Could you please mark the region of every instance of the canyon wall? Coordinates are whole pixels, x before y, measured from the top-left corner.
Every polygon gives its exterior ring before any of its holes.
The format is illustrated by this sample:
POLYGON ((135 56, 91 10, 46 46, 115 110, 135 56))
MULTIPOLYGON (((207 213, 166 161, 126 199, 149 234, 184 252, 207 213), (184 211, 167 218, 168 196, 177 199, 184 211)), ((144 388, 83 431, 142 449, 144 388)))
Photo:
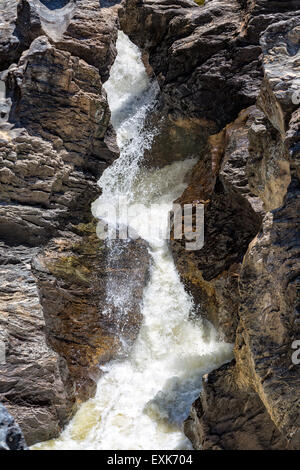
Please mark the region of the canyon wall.
MULTIPOLYGON (((292 362, 293 342, 300 339, 299 145, 300 99, 300 1, 234 0, 207 0, 201 7, 192 0, 124 0, 121 6, 95 0, 47 1, 5 0, 0 20, 0 276, 0 351, 6 353, 0 364, 0 400, 20 425, 28 445, 57 436, 82 401, 93 395, 100 372, 99 366, 120 353, 120 331, 125 331, 129 345, 135 339, 141 322, 140 303, 148 276, 149 256, 144 242, 122 241, 116 260, 107 261, 107 246, 96 237, 96 223, 89 207, 99 194, 97 180, 119 155, 104 87, 116 55, 115 44, 119 25, 140 48, 149 74, 156 76, 161 89, 157 113, 149 117, 147 125, 159 127, 151 153, 145 155, 145 163, 154 168, 195 155, 198 159, 185 190, 176 203, 205 204, 205 245, 200 251, 185 251, 185 239, 171 241, 175 262, 185 286, 193 295, 197 312, 216 326, 221 336, 234 344, 234 360, 204 377, 202 395, 195 401, 184 429, 196 449, 294 449, 300 446, 300 368, 292 362), (128 285, 132 295, 128 307, 130 315, 120 320, 116 308, 106 299, 106 286, 112 277, 122 285, 128 285)), ((0 446, 9 446, 2 433, 15 423, 1 408, 0 446)), ((25 442, 16 428, 16 447, 25 448, 25 442)))
POLYGON ((5 350, 5 360, 0 365, 0 400, 20 425, 28 445, 57 436, 81 402, 94 394, 100 373, 99 366, 120 352, 119 330, 124 327, 114 310, 108 318, 103 314, 107 306, 106 281, 114 274, 120 284, 135 281, 130 303, 126 339, 132 342, 137 334, 141 319, 139 306, 148 274, 149 260, 146 244, 124 241, 118 268, 107 263, 107 247, 96 236, 96 223, 91 214, 91 204, 99 195, 98 179, 106 168, 119 156, 103 82, 107 79, 116 55, 115 45, 118 31, 118 5, 101 9, 98 1, 56 2, 56 9, 50 9, 51 2, 7 0, 1 16, 0 61, 2 85, 0 135, 0 294, 0 331, 1 351, 5 350))
MULTIPOLYGON (((143 51, 145 60, 158 79, 161 89, 160 109, 167 115, 176 136, 176 123, 180 122, 191 140, 202 145, 182 149, 181 155, 176 154, 175 159, 185 158, 189 152, 199 158, 191 176, 189 186, 176 203, 205 204, 205 245, 200 251, 185 251, 185 240, 172 240, 171 245, 178 270, 188 290, 193 294, 198 313, 215 324, 221 336, 234 343, 234 361, 203 377, 203 392, 193 406, 184 430, 196 449, 295 449, 300 447, 300 421, 299 404, 300 368, 292 362, 293 342, 300 338, 299 321, 300 238, 299 227, 300 200, 299 195, 299 173, 300 1, 267 1, 207 0, 203 6, 198 6, 191 0, 171 1, 125 0, 119 12, 121 28, 143 51)), ((171 161, 174 151, 172 146, 165 146, 166 161, 171 161)))

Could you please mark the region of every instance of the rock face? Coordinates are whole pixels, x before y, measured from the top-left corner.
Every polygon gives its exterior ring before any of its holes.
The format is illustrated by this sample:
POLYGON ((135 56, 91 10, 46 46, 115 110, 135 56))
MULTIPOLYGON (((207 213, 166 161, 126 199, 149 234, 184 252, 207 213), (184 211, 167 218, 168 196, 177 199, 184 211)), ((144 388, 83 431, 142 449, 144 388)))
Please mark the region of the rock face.
POLYGON ((16 28, 17 8, 18 0, 3 0, 2 5, 0 20, 0 70, 6 69, 11 63, 19 59, 23 49, 17 36, 15 33, 16 28))
POLYGON ((3 405, 0 404, 0 450, 26 450, 26 444, 23 436, 21 431, 19 427, 15 422, 13 418, 6 410, 3 405))
MULTIPOLYGON (((300 1, 269 2, 265 0, 231 1, 210 0, 200 7, 190 0, 171 1, 125 0, 119 12, 121 26, 134 42, 140 46, 162 89, 161 106, 173 120, 181 120, 186 123, 196 119, 199 124, 196 133, 191 132, 191 140, 199 134, 192 153, 200 158, 193 170, 189 185, 177 203, 205 204, 205 245, 200 251, 185 251, 185 240, 172 240, 171 244, 177 267, 186 286, 192 293, 200 313, 214 323, 223 337, 235 343, 235 360, 203 378, 203 392, 193 406, 184 428, 196 449, 296 449, 300 447, 299 427, 300 423, 299 402, 300 368, 292 362, 293 342, 299 339, 299 275, 300 271, 299 196, 299 93, 300 1), (202 148, 196 150, 201 138, 202 148)), ((175 148, 175 159, 186 157, 186 149, 175 148)))
POLYGON ((98 1, 82 2, 22 1, 9 3, 3 17, 8 40, 0 43, 0 60, 3 80, 5 92, 1 99, 0 158, 0 266, 1 270, 0 361, 0 400, 17 420, 29 445, 57 436, 76 409, 77 404, 93 395, 100 372, 99 366, 120 352, 119 331, 128 321, 126 341, 129 347, 136 336, 141 320, 139 305, 148 274, 149 260, 146 244, 126 242, 120 258, 120 269, 112 265, 107 249, 96 237, 96 224, 91 215, 91 204, 99 195, 98 179, 104 170, 119 155, 110 121, 110 113, 103 85, 115 57, 118 20, 117 7, 100 8, 98 1), (123 317, 106 296, 108 278, 128 288, 128 279, 135 283, 123 317), (111 315, 104 315, 107 308, 111 308, 111 315))
POLYGON ((147 52, 150 64, 159 80, 162 90, 163 101, 168 110, 180 116, 183 114, 212 121, 220 128, 235 118, 240 110, 254 103, 258 93, 262 74, 259 59, 261 49, 259 45, 246 40, 242 34, 243 11, 236 0, 210 0, 204 7, 200 7, 191 0, 182 0, 174 2, 167 0, 153 2, 149 1, 125 0, 120 11, 120 21, 122 29, 136 43, 147 52))
POLYGON ((139 240, 135 242, 131 241, 119 241, 116 260, 112 256, 112 250, 97 238, 95 222, 81 224, 72 227, 72 231, 63 231, 48 243, 44 252, 33 259, 33 270, 36 277, 45 319, 48 343, 68 365, 69 376, 66 381, 67 387, 74 387, 76 400, 82 401, 87 399, 96 391, 96 384, 101 372, 99 367, 120 354, 126 353, 123 347, 124 342, 130 347, 138 333, 142 318, 139 306, 148 277, 149 257, 146 244, 139 240), (129 299, 124 299, 121 312, 119 304, 115 306, 108 292, 115 287, 114 294, 126 292, 129 299))
MULTIPOLYGON (((76 5, 67 28, 62 36, 57 42, 58 47, 80 57, 89 64, 94 66, 99 70, 102 82, 108 79, 110 67, 113 63, 116 56, 116 51, 112 37, 116 40, 117 24, 117 14, 103 14, 104 10, 99 8, 99 0, 90 0, 87 2, 83 0, 77 0, 76 5)), ((118 2, 108 2, 105 6, 109 7, 118 2)))
POLYGON ((250 192, 245 172, 246 163, 248 158, 248 148, 247 133, 256 116, 261 113, 253 107, 242 112, 235 122, 229 125, 220 133, 209 138, 206 158, 199 160, 194 169, 191 182, 183 194, 176 202, 182 205, 189 203, 195 204, 204 203, 205 230, 205 243, 202 249, 187 253, 185 246, 185 239, 172 241, 172 248, 176 265, 182 278, 196 300, 199 312, 216 325, 224 337, 230 342, 234 341, 238 318, 239 295, 238 290, 238 280, 243 256, 247 249, 248 245, 259 229, 262 218, 262 202, 250 192))
MULTIPOLYGON (((251 403, 260 400, 259 422, 249 431, 252 419, 248 418, 244 424, 238 426, 238 431, 246 434, 252 448, 299 448, 299 426, 300 422, 299 399, 300 371, 292 362, 292 343, 299 338, 299 279, 300 265, 299 240, 299 187, 297 153, 295 146, 287 139, 287 135, 295 135, 295 131, 288 128, 292 115, 291 126, 295 127, 296 106, 291 99, 293 92, 293 82, 287 73, 287 80, 282 80, 282 60, 289 61, 292 70, 299 73, 299 66, 292 52, 282 42, 282 37, 280 33, 281 50, 286 50, 272 60, 270 68, 266 64, 265 75, 258 102, 265 115, 256 118, 248 133, 250 157, 247 162, 246 169, 252 191, 262 198, 265 209, 272 211, 265 214, 261 230, 250 244, 241 266, 238 285, 239 290, 238 325, 235 344, 236 365, 216 372, 218 379, 213 374, 206 379, 212 386, 204 385, 204 393, 200 403, 195 403, 189 426, 194 430, 195 445, 203 445, 205 449, 213 447, 216 441, 214 436, 219 435, 218 444, 219 448, 245 448, 245 438, 235 433, 234 441, 228 440, 228 434, 233 424, 242 418, 235 410, 235 403, 225 414, 220 404, 224 386, 227 394, 233 392, 240 402, 239 407, 244 409, 251 398, 251 403), (231 418, 229 427, 221 427, 216 419, 217 415, 226 421, 231 418), (268 417, 272 419, 272 426, 264 422, 268 417), (273 428, 272 437, 265 432, 273 428), (264 435, 260 435, 260 429, 264 430, 264 435), (280 75, 276 80, 275 71, 280 75)), ((293 19, 270 26, 261 40, 267 52, 275 55, 278 38, 274 32, 288 32, 285 37, 297 37, 298 26, 293 19), (272 44, 267 42, 272 38, 272 44)), ((268 64, 269 57, 265 55, 264 62, 268 64)))
MULTIPOLYGON (((299 153, 300 99, 299 95, 300 1, 234 0, 208 0, 201 6, 191 0, 124 0, 120 8, 116 1, 80 0, 19 0, 5 0, 0 19, 0 262, 0 400, 20 425, 28 445, 57 436, 80 402, 93 395, 100 372, 99 365, 125 351, 120 344, 132 345, 141 323, 140 302, 148 276, 149 256, 144 242, 119 241, 109 248, 97 239, 95 221, 91 218, 90 204, 99 194, 97 179, 118 155, 103 83, 116 56, 117 23, 141 49, 149 74, 156 74, 161 90, 158 112, 164 115, 150 155, 144 157, 149 166, 160 166, 192 156, 199 157, 187 188, 176 203, 203 204, 205 209, 205 246, 199 251, 185 251, 185 240, 170 242, 181 278, 194 297, 199 313, 215 324, 222 336, 235 344, 233 361, 203 377, 203 392, 193 406, 184 428, 196 449, 297 449, 300 445, 300 367, 292 362, 293 342, 300 339, 300 254, 299 213, 300 184, 299 153), (119 289, 124 301, 122 310, 114 302, 112 289, 119 289)), ((25 442, 9 415, 0 407, 0 448, 25 448, 25 442)))
POLYGON ((196 449, 215 450, 233 449, 238 450, 277 450, 284 448, 285 444, 279 432, 274 425, 270 417, 266 412, 263 404, 255 392, 251 392, 238 388, 235 384, 234 376, 235 372, 234 363, 228 363, 203 378, 203 390, 201 398, 197 399, 193 406, 190 416, 185 423, 185 433, 192 441, 196 449))
POLYGON ((59 432, 61 426, 71 414, 74 401, 74 394, 71 389, 68 394, 63 385, 69 374, 65 361, 47 346, 45 339, 45 322, 35 280, 30 268, 31 258, 37 254, 38 248, 30 248, 23 246, 8 246, 1 242, 1 298, 0 337, 1 341, 5 346, 5 360, 0 363, 0 399, 19 423, 29 445, 41 439, 47 439, 59 432))

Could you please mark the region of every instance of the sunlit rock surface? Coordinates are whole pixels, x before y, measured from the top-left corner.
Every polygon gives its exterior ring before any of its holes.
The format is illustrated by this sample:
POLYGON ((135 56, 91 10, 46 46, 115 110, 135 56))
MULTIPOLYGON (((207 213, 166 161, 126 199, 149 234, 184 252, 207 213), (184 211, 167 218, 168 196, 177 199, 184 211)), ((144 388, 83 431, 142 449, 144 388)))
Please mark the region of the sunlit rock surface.
POLYGON ((189 203, 195 204, 200 203, 204 204, 205 224, 205 244, 201 250, 187 252, 185 248, 185 237, 181 240, 172 240, 172 248, 177 267, 187 287, 193 294, 198 306, 199 313, 214 323, 222 334, 230 341, 234 341, 238 318, 238 307, 239 303, 238 282, 242 258, 246 251, 249 243, 258 231, 262 220, 262 202, 251 193, 245 172, 248 155, 248 143, 247 134, 252 123, 259 112, 253 107, 242 112, 235 122, 229 125, 220 133, 209 138, 207 151, 204 158, 200 159, 193 170, 190 184, 182 195, 176 202, 182 205, 189 203))
POLYGON ((149 256, 146 243, 141 241, 119 240, 111 243, 119 244, 115 260, 108 261, 108 246, 98 239, 96 232, 96 222, 69 227, 73 230, 61 232, 48 244, 43 252, 33 259, 33 270, 35 275, 45 318, 48 344, 66 361, 70 375, 67 381, 70 385, 74 384, 76 400, 81 401, 88 399, 96 390, 96 384, 101 374, 99 367, 119 355, 126 354, 124 342, 128 350, 137 336, 142 318, 140 307, 143 291, 148 279, 149 263, 149 256), (107 299, 107 283, 115 282, 129 294, 123 307, 127 314, 122 316, 117 305, 113 306, 112 299, 107 299))
MULTIPOLYGON (((104 35, 103 43, 99 46, 92 64, 85 55, 83 45, 65 46, 61 36, 59 45, 55 46, 55 39, 43 25, 45 18, 39 13, 47 7, 46 2, 29 2, 22 0, 17 7, 10 1, 4 13, 5 26, 19 42, 0 42, 0 58, 3 50, 7 62, 1 62, 2 69, 11 66, 2 75, 0 147, 0 180, 1 194, 0 217, 1 259, 1 303, 0 330, 1 346, 5 351, 5 357, 0 366, 0 399, 19 423, 29 444, 56 436, 75 410, 77 401, 94 394, 96 374, 82 373, 83 367, 75 359, 88 341, 84 334, 97 335, 98 324, 86 329, 80 338, 77 351, 75 346, 62 348, 59 339, 50 341, 56 334, 55 325, 45 319, 43 290, 39 290, 31 269, 32 259, 41 256, 41 247, 50 242, 46 258, 53 247, 57 254, 68 243, 80 244, 86 235, 73 227, 91 222, 90 204, 99 194, 97 181, 102 172, 119 155, 110 122, 110 116, 105 93, 102 88, 102 78, 107 77, 115 55, 117 14, 115 9, 101 9, 95 1, 89 17, 87 8, 84 15, 73 10, 74 16, 90 40, 88 50, 93 47, 94 27, 90 18, 97 16, 96 26, 104 35), (51 242, 53 237, 61 242, 51 242), (51 337, 50 326, 54 331, 51 337)), ((75 309, 77 316, 82 316, 91 303, 95 312, 100 309, 101 289, 98 307, 88 294, 93 280, 87 278, 83 288, 81 276, 77 276, 77 267, 72 265, 65 270, 70 276, 69 282, 76 291, 81 289, 83 301, 75 309)), ((60 12, 61 2, 57 2, 56 9, 47 9, 47 18, 65 18, 66 9, 60 12)), ((68 313, 64 297, 56 296, 56 310, 61 297, 60 312, 68 313)), ((76 336, 77 320, 67 323, 68 333, 76 336)), ((61 35, 71 25, 71 14, 67 22, 61 22, 61 35)), ((33 266, 37 274, 41 265, 36 261, 33 266)), ((59 283, 61 272, 53 270, 52 280, 57 273, 59 283)), ((96 347, 92 362, 96 362, 98 352, 96 347)), ((101 255, 95 249, 91 257, 101 255)), ((94 348, 92 339, 90 349, 94 348)))

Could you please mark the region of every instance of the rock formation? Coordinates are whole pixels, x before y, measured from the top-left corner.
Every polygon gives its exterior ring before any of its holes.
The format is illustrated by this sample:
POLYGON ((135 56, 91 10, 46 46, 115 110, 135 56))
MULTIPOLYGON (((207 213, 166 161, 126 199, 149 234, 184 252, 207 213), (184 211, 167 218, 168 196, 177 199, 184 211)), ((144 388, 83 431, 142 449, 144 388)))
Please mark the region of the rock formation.
POLYGON ((125 324, 118 324, 114 309, 108 320, 102 313, 107 308, 106 283, 114 274, 121 286, 131 278, 135 284, 128 306, 130 322, 126 339, 130 345, 136 336, 141 319, 139 305, 149 266, 147 247, 142 243, 126 243, 120 262, 125 268, 118 270, 108 264, 106 247, 96 237, 96 224, 91 215, 91 203, 100 195, 97 182, 103 171, 118 155, 114 132, 110 123, 110 113, 103 85, 116 55, 115 45, 118 28, 117 7, 100 8, 98 1, 56 2, 56 9, 46 2, 22 0, 18 2, 9 1, 1 19, 6 36, 0 38, 0 61, 5 92, 1 102, 0 154, 0 242, 1 290, 0 345, 6 356, 0 365, 0 400, 16 419, 24 434, 28 445, 57 436, 80 402, 93 395, 101 371, 98 366, 120 353, 119 330, 125 324))
MULTIPOLYGON (((299 225, 300 194, 299 143, 300 109, 300 0, 231 0, 123 0, 121 7, 113 1, 55 0, 5 0, 0 22, 0 187, 1 191, 0 212, 0 400, 20 425, 28 445, 56 436, 82 401, 93 395, 101 371, 99 366, 118 354, 125 354, 119 337, 131 346, 141 323, 140 302, 148 274, 149 256, 144 242, 116 242, 116 258, 107 259, 107 246, 96 237, 96 224, 89 207, 99 194, 97 179, 118 154, 103 84, 115 59, 118 24, 141 49, 148 73, 157 77, 161 90, 158 107, 146 125, 159 127, 151 152, 145 154, 145 163, 153 167, 194 156, 199 159, 190 176, 189 185, 176 203, 205 205, 205 245, 200 251, 185 251, 185 239, 170 242, 180 276, 193 296, 198 313, 213 323, 222 337, 234 344, 234 360, 203 377, 203 390, 185 423, 185 431, 196 449, 300 449, 300 367, 292 362, 293 342, 300 339, 300 242, 299 225), (119 315, 106 287, 114 283, 127 290, 126 308, 130 315, 119 315)), ((21 434, 1 406, 0 411, 0 448, 26 448, 21 434)))
MULTIPOLYGON (((125 0, 119 12, 121 26, 134 42, 139 45, 158 79, 162 90, 160 106, 174 122, 179 120, 189 127, 191 139, 202 139, 202 148, 191 150, 200 159, 193 170, 189 186, 176 203, 203 203, 205 208, 205 245, 200 251, 185 251, 185 240, 173 240, 171 244, 177 266, 183 280, 194 297, 199 313, 214 323, 223 337, 235 343, 234 361, 209 374, 203 380, 203 392, 193 407, 184 429, 196 448, 213 449, 297 449, 300 444, 299 428, 300 422, 299 403, 300 368, 292 363, 293 341, 299 338, 299 283, 300 265, 299 242, 299 93, 300 1, 268 2, 264 0, 246 1, 207 0, 202 7, 189 0, 171 1, 125 0), (191 122, 197 122, 197 127, 190 126, 191 122)), ((185 149, 177 151, 185 158, 185 149)), ((169 132, 176 133, 175 125, 169 132)))

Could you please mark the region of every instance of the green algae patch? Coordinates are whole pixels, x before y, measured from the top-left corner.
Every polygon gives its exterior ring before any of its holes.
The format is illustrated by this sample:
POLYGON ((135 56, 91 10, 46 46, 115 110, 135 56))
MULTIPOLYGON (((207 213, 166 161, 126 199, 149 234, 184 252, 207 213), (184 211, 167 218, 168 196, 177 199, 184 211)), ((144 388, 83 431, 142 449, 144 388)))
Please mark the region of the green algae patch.
POLYGON ((100 256, 103 256, 103 250, 104 244, 97 236, 96 230, 97 222, 94 220, 88 223, 82 223, 72 228, 73 229, 68 238, 61 239, 59 238, 52 240, 55 246, 51 245, 51 250, 46 258, 46 265, 51 274, 55 277, 71 284, 79 284, 87 286, 91 284, 93 278, 94 264, 98 261, 100 256))
POLYGON ((80 255, 84 256, 91 255, 95 255, 101 251, 104 246, 103 241, 99 239, 96 232, 97 222, 94 218, 91 222, 84 224, 82 223, 74 227, 74 232, 81 236, 81 240, 77 243, 73 243, 72 250, 80 255))
POLYGON ((75 256, 63 256, 52 262, 46 264, 50 272, 56 277, 72 283, 74 282, 82 284, 89 285, 91 280, 91 272, 89 268, 83 263, 75 256))

